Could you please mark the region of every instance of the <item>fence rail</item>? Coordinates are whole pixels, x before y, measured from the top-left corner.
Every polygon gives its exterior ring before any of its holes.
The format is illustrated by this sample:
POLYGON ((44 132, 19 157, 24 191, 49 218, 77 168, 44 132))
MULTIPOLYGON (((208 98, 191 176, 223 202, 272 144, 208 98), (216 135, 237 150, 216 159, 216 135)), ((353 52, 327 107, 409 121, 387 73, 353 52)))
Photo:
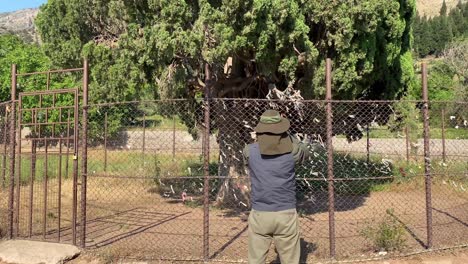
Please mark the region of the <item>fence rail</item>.
MULTIPOLYGON (((306 262, 329 258, 350 259, 377 257, 381 250, 396 255, 433 249, 468 245, 468 102, 408 101, 332 101, 330 93, 325 100, 294 101, 241 99, 167 100, 92 104, 82 103, 78 112, 83 114, 55 112, 52 105, 33 106, 28 109, 45 109, 45 119, 39 120, 19 109, 18 101, 0 103, 0 236, 35 239, 77 244, 112 259, 123 258, 143 258, 188 260, 245 261, 247 253, 247 222, 250 206, 250 183, 242 151, 245 145, 255 141, 253 130, 263 111, 269 108, 277 109, 291 121, 290 134, 307 144, 312 157, 296 167, 297 209, 300 216, 302 259, 306 262), (43 126, 44 141, 38 141, 33 126, 43 126), (70 128, 70 115, 77 116, 79 129, 70 128), (21 118, 24 126, 19 128, 15 122, 21 118), (76 138, 76 142, 65 139, 76 138)), ((277 255, 272 249, 269 258, 275 260, 277 255)))

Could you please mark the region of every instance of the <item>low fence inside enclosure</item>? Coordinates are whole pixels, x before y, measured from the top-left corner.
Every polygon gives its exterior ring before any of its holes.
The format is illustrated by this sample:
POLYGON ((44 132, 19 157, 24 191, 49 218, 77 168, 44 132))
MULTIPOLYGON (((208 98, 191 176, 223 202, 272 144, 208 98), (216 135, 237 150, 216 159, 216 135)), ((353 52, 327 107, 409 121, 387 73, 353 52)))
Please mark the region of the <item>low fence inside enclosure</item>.
MULTIPOLYGON (((247 259, 247 220, 250 207, 250 184, 242 152, 245 145, 254 141, 253 129, 256 125, 262 112, 269 108, 275 108, 291 120, 290 134, 309 144, 311 158, 296 168, 298 209, 300 217, 302 256, 305 261, 330 258, 330 245, 335 244, 337 259, 365 258, 375 256, 380 250, 396 254, 415 252, 426 248, 428 240, 427 232, 432 229, 433 248, 450 247, 468 244, 468 106, 465 102, 431 102, 429 111, 430 139, 429 143, 432 181, 431 188, 427 189, 425 183, 423 118, 421 112, 422 102, 396 101, 332 101, 332 112, 334 187, 334 219, 329 219, 326 108, 327 101, 280 101, 228 99, 214 100, 207 102, 183 100, 119 103, 90 105, 88 109, 88 149, 86 247, 110 259, 126 257, 189 260, 205 259, 240 261, 247 259), (432 225, 428 227, 426 195, 429 189, 432 195, 432 225), (204 121, 205 114, 209 114, 210 130, 208 135, 204 121), (330 221, 335 228, 335 235, 330 237, 329 231, 330 221)), ((8 189, 0 185, 0 235, 7 231, 8 189)), ((0 105, 0 140, 6 162, 0 164, 8 177, 8 145, 4 140, 6 105, 0 105)), ((65 177, 61 185, 70 189, 72 182, 70 177, 65 177)), ((68 212, 65 206, 70 203, 64 192, 62 212, 68 212)), ((57 222, 52 214, 47 214, 48 224, 53 225, 57 222)), ((50 160, 48 164, 53 172, 59 165, 50 160)), ((269 259, 277 259, 275 251, 271 249, 269 259)), ((29 183, 25 182, 21 185, 26 189, 29 183)), ((24 175, 29 168, 23 165, 24 175)))

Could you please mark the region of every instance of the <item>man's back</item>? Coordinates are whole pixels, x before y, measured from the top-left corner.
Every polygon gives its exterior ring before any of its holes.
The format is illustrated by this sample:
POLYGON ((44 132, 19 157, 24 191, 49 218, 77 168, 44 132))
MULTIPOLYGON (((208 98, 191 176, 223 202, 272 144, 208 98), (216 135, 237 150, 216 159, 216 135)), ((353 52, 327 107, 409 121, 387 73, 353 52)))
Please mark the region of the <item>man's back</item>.
POLYGON ((258 143, 249 144, 249 152, 248 163, 250 172, 252 191, 252 209, 259 211, 267 211, 274 212, 296 208, 296 192, 295 175, 294 171, 295 161, 292 154, 288 153, 279 155, 261 155, 258 143))

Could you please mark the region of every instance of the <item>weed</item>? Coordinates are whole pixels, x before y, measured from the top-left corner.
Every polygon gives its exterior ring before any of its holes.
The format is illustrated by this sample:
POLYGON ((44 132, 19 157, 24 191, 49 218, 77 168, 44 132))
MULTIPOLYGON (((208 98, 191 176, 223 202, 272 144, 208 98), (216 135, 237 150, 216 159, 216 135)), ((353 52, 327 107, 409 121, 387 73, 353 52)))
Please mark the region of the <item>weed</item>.
POLYGON ((395 251, 399 251, 406 247, 405 231, 404 226, 395 219, 392 215, 393 213, 391 209, 389 209, 386 216, 377 224, 369 224, 364 228, 360 232, 361 235, 372 242, 373 248, 376 250, 395 251))
POLYGON ((47 215, 48 218, 51 219, 56 219, 57 218, 54 213, 50 212, 48 212, 47 215))

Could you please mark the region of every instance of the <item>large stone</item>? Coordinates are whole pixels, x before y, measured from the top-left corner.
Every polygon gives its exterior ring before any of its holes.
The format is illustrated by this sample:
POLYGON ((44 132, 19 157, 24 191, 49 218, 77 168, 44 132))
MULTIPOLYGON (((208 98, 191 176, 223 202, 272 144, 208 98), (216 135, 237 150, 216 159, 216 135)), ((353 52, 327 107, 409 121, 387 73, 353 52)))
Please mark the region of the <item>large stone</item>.
POLYGON ((0 259, 5 262, 9 263, 24 264, 37 264, 41 263, 48 264, 60 264, 75 257, 80 254, 80 250, 76 247, 71 245, 52 243, 31 241, 15 240, 11 240, 0 243, 0 259))

